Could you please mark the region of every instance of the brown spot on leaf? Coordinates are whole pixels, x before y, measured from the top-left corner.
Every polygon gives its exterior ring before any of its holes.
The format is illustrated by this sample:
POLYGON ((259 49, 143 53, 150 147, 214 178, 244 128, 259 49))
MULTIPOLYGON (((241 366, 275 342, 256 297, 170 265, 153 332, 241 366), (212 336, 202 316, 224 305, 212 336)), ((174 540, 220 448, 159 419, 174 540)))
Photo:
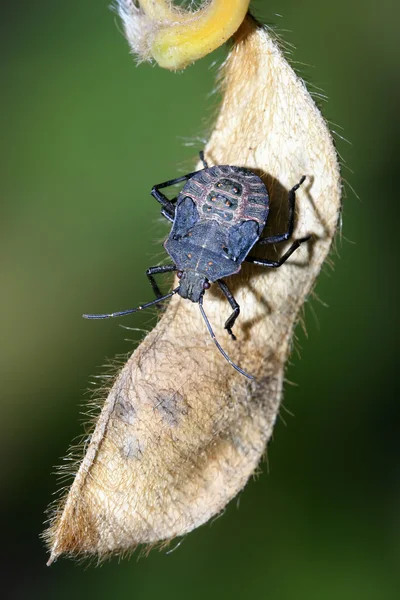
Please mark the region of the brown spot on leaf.
POLYGON ((114 413, 114 417, 130 425, 131 425, 135 422, 136 412, 132 404, 130 404, 127 398, 121 398, 116 402, 114 413))
POLYGON ((144 448, 144 444, 143 440, 139 440, 136 435, 127 435, 123 442, 122 447, 121 445, 120 451, 122 458, 130 459, 141 460, 144 448))
POLYGON ((180 393, 173 390, 166 390, 165 394, 159 394, 155 400, 154 409, 170 427, 174 427, 178 426, 182 417, 188 414, 188 407, 183 397, 180 393))

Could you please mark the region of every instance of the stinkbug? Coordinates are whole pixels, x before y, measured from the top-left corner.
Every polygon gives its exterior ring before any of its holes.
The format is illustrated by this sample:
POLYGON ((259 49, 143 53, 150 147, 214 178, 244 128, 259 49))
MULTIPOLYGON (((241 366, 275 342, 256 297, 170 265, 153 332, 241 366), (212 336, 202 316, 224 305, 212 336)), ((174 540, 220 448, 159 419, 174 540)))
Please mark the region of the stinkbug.
POLYGON ((240 307, 223 278, 239 273, 243 261, 270 268, 279 268, 309 236, 296 240, 279 260, 275 261, 256 257, 248 254, 255 245, 276 244, 290 239, 293 233, 295 212, 295 192, 305 180, 305 175, 288 193, 288 223, 286 232, 264 238, 260 238, 266 224, 269 212, 269 194, 261 178, 249 169, 236 166, 220 165, 209 167, 201 150, 200 156, 204 169, 155 185, 150 193, 162 206, 161 214, 173 224, 164 247, 174 263, 149 268, 146 273, 157 299, 135 308, 108 314, 84 314, 85 319, 102 319, 122 316, 142 310, 169 298, 177 293, 182 297, 198 304, 212 339, 226 360, 238 371, 250 379, 254 379, 230 359, 217 340, 203 308, 203 295, 216 282, 233 310, 224 326, 231 337, 235 340, 232 328, 240 312, 240 307), (176 271, 180 284, 168 294, 162 295, 153 275, 176 271), (176 198, 168 199, 160 190, 184 181, 186 183, 176 198))

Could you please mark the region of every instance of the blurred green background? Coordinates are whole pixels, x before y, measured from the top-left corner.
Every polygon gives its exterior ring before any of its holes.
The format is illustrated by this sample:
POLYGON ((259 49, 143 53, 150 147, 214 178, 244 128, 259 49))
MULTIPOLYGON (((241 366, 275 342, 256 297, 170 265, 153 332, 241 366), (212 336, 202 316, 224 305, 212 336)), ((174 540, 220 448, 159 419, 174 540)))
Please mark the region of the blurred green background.
MULTIPOLYGON (((311 301, 319 326, 307 308, 308 340, 300 330, 301 360, 295 354, 286 376, 298 386, 286 386, 284 420, 279 420, 269 450, 269 471, 250 483, 240 497, 240 511, 233 501, 222 518, 193 532, 173 554, 154 552, 144 560, 110 561, 95 570, 63 559, 46 569, 46 552, 39 538, 45 509, 57 487, 52 471, 82 427, 80 414, 91 374, 100 374, 105 358, 131 351, 141 332, 126 332, 115 322, 84 322, 82 312, 115 310, 135 305, 151 296, 143 271, 163 256, 159 242, 168 231, 149 192, 153 184, 191 169, 217 102, 212 92, 216 68, 226 54, 223 48, 178 75, 147 65, 135 66, 107 0, 19 2, 4 4, 0 26, 1 70, 1 291, 0 295, 2 415, 0 424, 3 518, 2 588, 13 599, 59 598, 212 599, 272 598, 282 600, 390 599, 399 597, 400 482, 398 432, 398 362, 395 342, 398 338, 397 265, 400 85, 398 67, 398 39, 399 5, 387 0, 339 0, 327 4, 314 0, 260 0, 254 3, 255 13, 284 30, 284 39, 298 47, 292 59, 314 67, 299 67, 308 81, 323 88, 330 100, 322 106, 324 114, 353 145, 337 140, 338 149, 349 167, 342 172, 360 199, 346 186, 342 239, 334 271, 322 273, 316 291, 329 308, 311 301)), ((144 328, 153 318, 140 314, 123 324, 144 328)))

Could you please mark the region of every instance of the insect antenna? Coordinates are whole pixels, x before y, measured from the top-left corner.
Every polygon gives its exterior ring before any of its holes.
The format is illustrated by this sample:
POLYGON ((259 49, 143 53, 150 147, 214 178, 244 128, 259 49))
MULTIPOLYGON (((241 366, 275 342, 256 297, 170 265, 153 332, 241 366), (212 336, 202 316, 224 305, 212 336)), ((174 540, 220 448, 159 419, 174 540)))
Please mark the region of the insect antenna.
POLYGON ((216 338, 210 323, 205 313, 203 306, 203 299, 201 296, 199 300, 199 305, 200 311, 205 322, 208 330, 212 339, 220 352, 231 366, 240 373, 249 379, 253 381, 254 377, 243 370, 231 360, 227 354, 223 349, 216 338))
POLYGON ((166 295, 133 309, 130 309, 113 313, 105 314, 84 314, 82 318, 91 319, 102 319, 118 317, 137 312, 147 308, 151 306, 167 299, 177 293, 179 286, 166 295))

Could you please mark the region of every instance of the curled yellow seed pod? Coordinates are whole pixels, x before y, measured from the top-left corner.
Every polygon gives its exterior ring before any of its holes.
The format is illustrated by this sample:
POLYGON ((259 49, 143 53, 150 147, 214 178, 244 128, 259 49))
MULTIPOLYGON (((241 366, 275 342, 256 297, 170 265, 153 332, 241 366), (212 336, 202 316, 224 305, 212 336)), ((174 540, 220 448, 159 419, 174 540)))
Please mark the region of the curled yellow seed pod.
POLYGON ((173 70, 181 69, 211 52, 229 39, 237 30, 243 21, 249 5, 249 0, 213 0, 200 9, 194 12, 186 11, 173 6, 170 2, 149 0, 118 0, 117 4, 119 13, 124 24, 126 36, 133 51, 137 56, 139 60, 148 60, 154 58, 160 66, 173 70))
POLYGON ((291 260, 280 269, 270 270, 244 265, 240 274, 232 278, 230 286, 243 310, 234 327, 239 342, 228 340, 222 325, 229 310, 225 299, 211 287, 205 299, 208 314, 217 335, 233 360, 256 377, 251 383, 235 371, 217 351, 207 333, 196 305, 176 295, 152 332, 148 334, 121 370, 105 402, 73 484, 62 504, 57 507, 46 535, 51 552, 50 563, 61 554, 102 556, 130 551, 139 545, 168 541, 197 527, 219 512, 243 487, 258 464, 271 435, 281 400, 285 364, 289 353, 292 334, 301 308, 312 287, 331 246, 340 213, 341 180, 336 154, 328 128, 301 80, 295 74, 267 29, 248 16, 235 36, 235 43, 223 67, 223 99, 219 115, 204 152, 209 163, 244 166, 262 175, 270 193, 273 231, 280 231, 284 222, 288 190, 306 174, 307 180, 298 191, 296 223, 293 238, 298 239, 312 233, 312 241, 298 250, 291 260))

